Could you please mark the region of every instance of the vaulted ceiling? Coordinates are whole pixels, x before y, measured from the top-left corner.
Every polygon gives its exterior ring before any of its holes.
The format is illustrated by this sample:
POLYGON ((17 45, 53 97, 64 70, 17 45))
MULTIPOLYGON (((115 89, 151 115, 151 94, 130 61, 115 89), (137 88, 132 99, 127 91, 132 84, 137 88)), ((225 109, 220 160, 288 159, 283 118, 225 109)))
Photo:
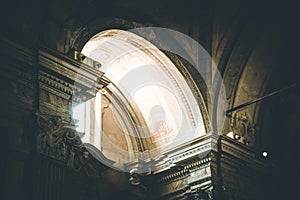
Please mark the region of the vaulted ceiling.
MULTIPOLYGON (((286 1, 284 5, 275 2, 245 1, 232 0, 228 1, 217 0, 213 1, 147 1, 143 2, 136 0, 125 1, 117 0, 104 1, 92 0, 85 1, 57 0, 33 0, 29 2, 20 0, 10 0, 2 9, 1 16, 2 34, 7 37, 31 47, 42 45, 54 49, 71 56, 74 50, 80 51, 86 42, 94 35, 100 31, 111 28, 127 29, 146 26, 154 26, 168 28, 184 33, 197 41, 210 53, 222 76, 227 98, 226 103, 228 109, 258 98, 272 92, 286 87, 299 81, 298 72, 299 64, 297 64, 299 40, 298 22, 296 6, 286 1)), ((299 137, 297 123, 300 119, 300 107, 298 103, 299 93, 299 86, 256 104, 251 105, 235 113, 236 121, 240 126, 235 127, 231 117, 226 118, 223 135, 235 129, 245 140, 248 145, 258 151, 270 150, 270 157, 281 163, 282 159, 288 162, 293 159, 290 152, 296 151, 296 142, 299 137)), ((194 76, 195 82, 200 88, 204 85, 203 80, 194 76)), ((204 91, 202 91, 207 105, 211 104, 204 91)), ((219 111, 211 109, 207 111, 211 114, 219 111)), ((187 43, 186 50, 192 52, 187 43)), ((192 77, 194 71, 190 70, 192 77)))

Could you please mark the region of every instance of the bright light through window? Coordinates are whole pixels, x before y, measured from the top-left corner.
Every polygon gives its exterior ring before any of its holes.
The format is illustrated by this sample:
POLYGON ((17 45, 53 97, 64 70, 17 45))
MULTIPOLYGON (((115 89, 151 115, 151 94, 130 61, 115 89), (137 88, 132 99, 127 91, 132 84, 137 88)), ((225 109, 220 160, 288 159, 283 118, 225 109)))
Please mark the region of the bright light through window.
POLYGON ((120 149, 115 153, 123 156, 122 158, 118 158, 120 162, 128 162, 132 159, 137 159, 133 156, 125 157, 126 152, 135 151, 138 145, 132 144, 131 140, 138 135, 142 138, 146 138, 141 142, 149 142, 146 146, 148 151, 159 149, 159 152, 163 152, 175 146, 191 140, 205 134, 205 129, 200 110, 197 102, 189 86, 184 78, 173 63, 158 49, 153 45, 144 39, 130 32, 119 30, 109 30, 101 32, 92 38, 91 38, 83 48, 82 53, 88 57, 101 63, 101 70, 112 83, 105 88, 114 95, 105 95, 105 99, 99 91, 96 97, 75 107, 73 111, 74 118, 79 120, 77 131, 85 133, 82 139, 84 143, 90 143, 100 150, 108 157, 112 158, 114 156, 114 149, 120 149), (121 114, 124 111, 114 107, 110 101, 114 101, 114 96, 122 96, 128 100, 130 106, 133 110, 138 122, 128 122, 130 114, 126 116, 121 114), (115 146, 115 148, 109 147, 105 147, 104 140, 110 142, 110 146, 115 146), (147 127, 139 127, 144 122, 147 127), (131 123, 134 127, 127 125, 131 123), (124 155, 120 151, 125 152, 124 155), (120 161, 123 159, 127 161, 120 161))

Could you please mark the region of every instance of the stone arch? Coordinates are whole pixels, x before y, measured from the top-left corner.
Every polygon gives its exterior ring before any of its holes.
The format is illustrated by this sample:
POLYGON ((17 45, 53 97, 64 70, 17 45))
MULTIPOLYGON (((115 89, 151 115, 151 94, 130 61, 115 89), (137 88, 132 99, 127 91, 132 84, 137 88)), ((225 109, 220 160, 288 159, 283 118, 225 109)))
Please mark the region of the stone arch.
MULTIPOLYGON (((189 85, 197 99, 202 113, 204 114, 202 116, 205 121, 205 127, 207 132, 212 131, 211 122, 212 110, 209 109, 213 103, 209 93, 208 85, 205 83, 204 79, 197 70, 193 67, 193 64, 188 62, 184 59, 174 53, 163 50, 163 53, 173 62, 180 72, 186 79, 189 85)), ((70 43, 70 47, 71 51, 75 50, 80 52, 88 40, 98 33, 102 31, 108 30, 114 28, 123 30, 127 30, 144 27, 160 26, 156 20, 150 20, 146 23, 141 23, 125 18, 108 18, 102 19, 94 20, 87 25, 80 27, 76 28, 76 31, 73 31, 73 35, 72 35, 67 38, 67 42, 70 43)), ((187 55, 191 53, 189 50, 185 50, 187 55)), ((208 61, 207 66, 211 65, 212 63, 208 61)), ((206 72, 210 74, 212 72, 206 72)), ((173 41, 176 42, 176 40, 173 41)))
MULTIPOLYGON (((105 91, 116 96, 109 100, 117 100, 120 110, 125 110, 129 107, 136 109, 129 111, 127 117, 120 115, 120 118, 130 119, 132 122, 128 122, 128 127, 132 127, 138 125, 138 128, 128 129, 127 132, 134 132, 134 134, 128 136, 130 143, 127 139, 127 149, 129 152, 129 145, 133 155, 135 152, 138 156, 133 156, 134 159, 149 159, 143 152, 147 153, 149 157, 156 156, 170 148, 174 148, 178 145, 188 142, 202 135, 209 131, 207 121, 203 120, 203 114, 208 120, 207 112, 202 99, 201 105, 199 105, 199 98, 201 94, 195 97, 193 93, 200 92, 194 88, 191 88, 186 79, 193 81, 187 70, 183 73, 173 64, 171 59, 150 43, 141 37, 129 32, 118 29, 112 29, 101 32, 90 40, 84 47, 82 53, 103 64, 103 71, 108 78, 112 81, 113 87, 107 86, 105 91), (111 37, 113 39, 117 38, 120 43, 118 47, 123 54, 122 48, 124 48, 125 55, 130 55, 126 50, 127 46, 133 45, 130 50, 140 52, 139 57, 134 58, 143 62, 146 66, 143 70, 149 70, 150 76, 155 80, 150 81, 157 81, 158 85, 148 86, 146 81, 146 85, 141 87, 148 87, 147 89, 155 95, 163 95, 163 97, 154 97, 148 100, 151 104, 143 103, 138 99, 133 100, 130 98, 135 98, 131 93, 130 88, 126 88, 126 85, 116 85, 121 81, 123 76, 130 76, 130 72, 140 69, 123 64, 129 71, 122 75, 121 60, 118 65, 112 65, 115 63, 101 59, 101 56, 106 53, 99 54, 104 47, 116 52, 119 50, 112 46, 106 46, 111 44, 107 44, 103 43, 102 46, 97 46, 99 42, 111 37), (156 104, 162 106, 168 117, 166 119, 168 130, 173 130, 165 136, 159 134, 158 141, 153 140, 157 137, 154 135, 149 137, 149 130, 146 126, 146 134, 143 130, 145 127, 139 127, 140 124, 150 125, 147 121, 147 116, 148 108, 156 104), (167 98, 172 101, 172 94, 179 95, 175 98, 175 102, 179 100, 179 103, 172 105, 174 106, 167 105, 167 98), (168 91, 154 88, 166 84, 166 88, 170 87, 172 91, 168 95, 168 91), (119 71, 114 71, 110 72, 110 65, 120 70, 121 75, 118 75, 119 71), (129 91, 129 96, 125 95, 125 99, 120 100, 119 96, 129 91), (147 68, 150 64, 157 65, 158 68, 147 68), (140 122, 136 123, 139 117, 144 117, 140 122), (121 91, 120 86, 125 87, 125 91, 121 91), (164 76, 156 80, 155 77, 164 76), (158 148, 158 153, 154 152, 158 148), (148 63, 145 61, 151 59, 148 63), (137 144, 137 148, 133 147, 137 144), (132 103, 136 105, 131 106, 132 103), (180 98, 186 98, 185 100, 180 98)), ((149 98, 149 93, 141 92, 149 98)), ((123 55, 118 55, 117 59, 121 59, 123 55)), ((130 78, 135 78, 140 74, 136 74, 130 78)), ((123 135, 124 132, 116 131, 123 135)), ((141 101, 148 101, 146 99, 141 101)))

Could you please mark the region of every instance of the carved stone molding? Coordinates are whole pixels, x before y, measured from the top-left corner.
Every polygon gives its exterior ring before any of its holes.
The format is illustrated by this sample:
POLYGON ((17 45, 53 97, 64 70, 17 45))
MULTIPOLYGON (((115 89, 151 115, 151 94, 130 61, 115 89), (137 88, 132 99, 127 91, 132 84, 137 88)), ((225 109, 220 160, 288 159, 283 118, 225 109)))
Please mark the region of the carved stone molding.
POLYGON ((95 178, 102 177, 102 172, 108 168, 108 167, 100 163, 94 156, 90 151, 82 142, 80 138, 80 134, 75 130, 75 121, 66 121, 59 116, 48 115, 38 112, 36 114, 37 123, 38 127, 37 132, 37 152, 40 154, 66 164, 67 166, 75 172, 80 173, 86 176, 95 178))
POLYGON ((159 174, 160 178, 159 183, 162 190, 161 194, 163 198, 170 199, 176 199, 180 198, 189 199, 199 199, 200 197, 205 199, 209 199, 210 193, 208 195, 208 188, 213 188, 212 183, 212 175, 211 168, 210 164, 212 161, 209 153, 205 158, 201 158, 197 157, 187 159, 185 162, 178 163, 177 165, 170 169, 159 174))
POLYGON ((186 160, 192 159, 196 157, 199 158, 203 158, 210 153, 209 152, 215 149, 217 145, 217 143, 216 139, 214 135, 209 134, 181 146, 174 149, 170 151, 165 153, 161 158, 157 160, 155 165, 153 169, 154 169, 155 173, 159 173, 167 170, 177 165, 177 164, 186 160))
POLYGON ((82 143, 77 133, 73 124, 69 122, 63 121, 62 117, 58 116, 52 116, 43 114, 38 112, 37 114, 36 112, 38 128, 37 139, 37 150, 38 152, 62 161, 67 162, 73 166, 75 157, 75 153, 82 153, 82 143))
POLYGON ((104 77, 102 72, 97 68, 97 66, 85 64, 84 61, 78 61, 68 57, 58 52, 45 48, 41 48, 39 51, 39 65, 41 66, 39 72, 39 80, 44 89, 57 95, 75 102, 73 103, 77 103, 85 101, 95 96, 97 92, 108 84, 109 84, 109 80, 104 77))
MULTIPOLYGON (((201 151, 190 157, 185 155, 184 159, 173 163, 172 167, 169 167, 157 173, 158 179, 157 179, 161 189, 161 197, 165 199, 205 199, 209 200, 216 199, 228 199, 228 188, 238 188, 238 182, 250 179, 255 181, 259 179, 258 184, 260 179, 254 175, 263 174, 265 167, 264 163, 257 158, 257 153, 250 150, 250 148, 236 141, 232 140, 225 136, 219 136, 217 144, 215 140, 211 140, 211 146, 217 145, 218 148, 210 148, 210 153, 206 154, 206 158, 201 156, 201 151), (244 180, 240 180, 242 176, 244 180)), ((198 147, 206 145, 203 141, 209 141, 208 137, 201 142, 199 140, 198 147)), ((181 150, 176 148, 177 154, 183 155, 190 151, 179 151, 181 150)), ((194 148, 188 148, 188 145, 186 148, 191 150, 194 148)))

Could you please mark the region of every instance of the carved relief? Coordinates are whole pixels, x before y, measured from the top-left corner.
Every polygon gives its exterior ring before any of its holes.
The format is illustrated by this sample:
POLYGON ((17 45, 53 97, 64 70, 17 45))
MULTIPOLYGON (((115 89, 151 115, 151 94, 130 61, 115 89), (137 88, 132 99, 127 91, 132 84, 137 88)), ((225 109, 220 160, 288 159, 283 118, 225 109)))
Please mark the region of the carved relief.
POLYGON ((212 173, 210 164, 211 160, 210 157, 203 159, 196 159, 188 161, 185 163, 181 163, 181 166, 179 166, 166 172, 160 180, 161 187, 162 189, 161 194, 164 198, 169 199, 175 199, 184 197, 186 199, 213 199, 212 173))
POLYGON ((58 116, 47 116, 37 112, 38 133, 37 134, 37 150, 41 153, 67 163, 67 165, 75 169, 78 167, 76 162, 80 161, 84 154, 86 154, 81 141, 77 133, 73 122, 67 122, 63 121, 62 117, 58 116))
POLYGON ((255 132, 255 125, 249 117, 249 116, 246 111, 242 111, 244 112, 235 112, 232 116, 230 122, 231 129, 233 132, 234 133, 233 138, 234 139, 246 145, 253 146, 255 143, 255 136, 254 138, 255 132))

